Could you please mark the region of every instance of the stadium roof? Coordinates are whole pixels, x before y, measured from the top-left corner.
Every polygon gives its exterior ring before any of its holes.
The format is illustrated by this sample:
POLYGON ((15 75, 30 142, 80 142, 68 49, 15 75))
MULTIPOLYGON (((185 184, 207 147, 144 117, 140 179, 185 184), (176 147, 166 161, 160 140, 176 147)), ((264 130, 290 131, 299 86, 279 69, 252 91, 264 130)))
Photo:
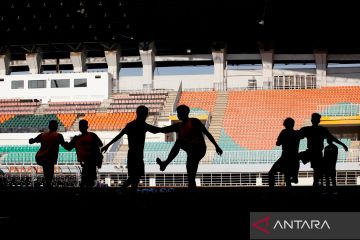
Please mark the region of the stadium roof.
POLYGON ((196 54, 211 53, 211 48, 219 48, 226 46, 228 53, 258 53, 260 48, 273 48, 278 53, 311 53, 315 49, 325 49, 332 53, 360 53, 360 38, 356 32, 360 23, 356 1, 294 0, 244 0, 238 1, 228 0, 85 0, 2 0, 0 4, 0 53, 9 50, 13 53, 34 52, 41 48, 42 53, 59 54, 68 51, 78 51, 84 47, 95 55, 97 51, 116 49, 120 46, 123 56, 139 55, 139 44, 146 48, 147 42, 155 41, 158 55, 183 54, 189 53, 196 54))

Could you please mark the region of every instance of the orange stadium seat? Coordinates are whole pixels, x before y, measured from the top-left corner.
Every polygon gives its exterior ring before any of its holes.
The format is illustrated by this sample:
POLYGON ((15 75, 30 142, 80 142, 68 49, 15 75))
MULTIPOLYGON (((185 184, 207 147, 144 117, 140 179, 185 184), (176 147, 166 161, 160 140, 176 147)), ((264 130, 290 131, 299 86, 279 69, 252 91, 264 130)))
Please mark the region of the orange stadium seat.
POLYGON ((208 92, 182 92, 181 97, 179 101, 179 105, 183 104, 187 105, 191 108, 197 108, 211 112, 215 111, 214 110, 216 100, 217 96, 217 92, 215 91, 212 91, 208 92))
POLYGON ((283 128, 282 124, 284 119, 288 117, 294 118, 296 124, 295 127, 297 129, 303 126, 310 117, 311 113, 320 111, 319 107, 322 105, 326 106, 344 102, 360 104, 360 87, 324 87, 320 89, 284 90, 235 91, 229 92, 228 102, 224 117, 223 127, 226 133, 238 144, 242 147, 252 150, 263 149, 273 149, 278 135, 283 128))
POLYGON ((89 124, 89 129, 92 130, 118 130, 124 128, 126 124, 130 121, 134 120, 136 116, 136 112, 117 112, 115 113, 94 113, 86 114, 83 119, 87 120, 89 124))

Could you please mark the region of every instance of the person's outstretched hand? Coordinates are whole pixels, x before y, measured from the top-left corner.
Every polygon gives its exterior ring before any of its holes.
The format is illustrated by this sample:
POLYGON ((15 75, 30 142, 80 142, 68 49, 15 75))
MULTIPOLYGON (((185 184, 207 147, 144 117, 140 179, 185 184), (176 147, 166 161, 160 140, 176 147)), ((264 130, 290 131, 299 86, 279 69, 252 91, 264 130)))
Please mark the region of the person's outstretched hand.
POLYGON ((102 147, 101 150, 102 153, 106 152, 108 148, 107 144, 106 146, 102 147))
POLYGON ((32 138, 29 139, 29 144, 31 144, 35 143, 35 140, 32 138))
POLYGON ((345 151, 348 151, 348 147, 345 145, 344 147, 345 151))
POLYGON ((223 152, 223 150, 218 146, 217 145, 216 150, 217 154, 221 156, 223 152))

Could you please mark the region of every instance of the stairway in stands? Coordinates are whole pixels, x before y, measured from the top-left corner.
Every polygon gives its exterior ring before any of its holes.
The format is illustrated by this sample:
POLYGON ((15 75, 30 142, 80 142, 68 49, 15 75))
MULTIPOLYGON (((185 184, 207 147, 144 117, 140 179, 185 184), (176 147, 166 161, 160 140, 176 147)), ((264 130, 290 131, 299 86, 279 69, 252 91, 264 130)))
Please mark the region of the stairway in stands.
POLYGON ((78 116, 74 122, 70 129, 70 131, 79 131, 79 121, 85 117, 82 115, 80 116, 78 116))
POLYGON ((165 102, 165 104, 162 111, 160 113, 159 120, 164 121, 168 120, 169 118, 169 113, 170 115, 173 111, 173 107, 177 94, 177 92, 175 91, 170 91, 168 94, 168 96, 165 102))
MULTIPOLYGON (((217 142, 218 142, 220 138, 221 130, 223 128, 223 124, 225 112, 227 105, 228 96, 228 92, 224 91, 220 91, 217 93, 217 97, 216 101, 209 128, 209 131, 213 136, 217 142)), ((215 148, 213 144, 205 137, 207 146, 208 153, 214 152, 215 148)), ((209 157, 205 155, 204 159, 205 161, 209 160, 209 157)))

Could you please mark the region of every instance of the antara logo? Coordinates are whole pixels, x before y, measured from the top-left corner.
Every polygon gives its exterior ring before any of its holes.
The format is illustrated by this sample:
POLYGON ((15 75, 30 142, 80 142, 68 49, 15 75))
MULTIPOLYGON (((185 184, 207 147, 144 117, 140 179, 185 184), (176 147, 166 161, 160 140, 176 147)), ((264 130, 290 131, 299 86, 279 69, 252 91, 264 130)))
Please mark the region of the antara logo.
POLYGON ((256 222, 252 224, 252 227, 265 233, 266 234, 270 234, 270 232, 267 228, 269 227, 269 224, 270 216, 267 216, 263 218, 256 222), (260 226, 263 222, 265 226, 264 227, 260 226))
POLYGON ((316 230, 323 230, 324 228, 330 230, 330 226, 326 220, 322 221, 318 220, 292 220, 286 221, 288 220, 282 220, 284 221, 277 220, 275 224, 273 229, 280 229, 284 230, 289 229, 303 230, 301 229, 316 230))
POLYGON ((270 229, 279 231, 280 230, 329 230, 331 229, 329 223, 325 220, 321 221, 321 220, 314 219, 310 220, 277 220, 273 226, 274 227, 270 226, 270 216, 267 216, 263 218, 252 224, 252 227, 266 234, 271 234, 270 229))

